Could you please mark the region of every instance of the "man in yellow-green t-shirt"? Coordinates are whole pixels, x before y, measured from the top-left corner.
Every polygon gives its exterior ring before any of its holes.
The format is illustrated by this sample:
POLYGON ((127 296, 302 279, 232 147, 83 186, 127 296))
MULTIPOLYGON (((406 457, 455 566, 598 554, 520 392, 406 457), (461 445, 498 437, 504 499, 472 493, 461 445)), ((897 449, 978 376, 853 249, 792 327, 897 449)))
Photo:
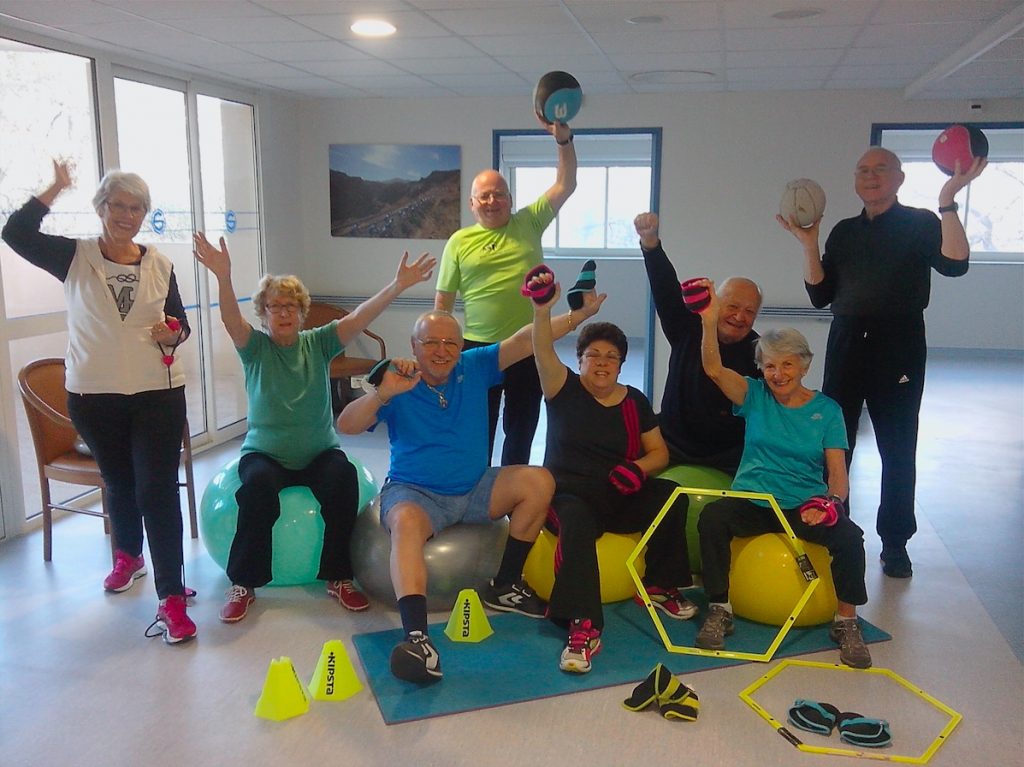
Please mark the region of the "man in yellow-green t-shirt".
MULTIPOLYGON (((531 303, 519 293, 526 273, 542 261, 541 236, 576 187, 577 160, 569 126, 560 122, 544 126, 555 138, 558 151, 558 164, 555 183, 532 204, 512 213, 512 200, 506 180, 495 170, 484 170, 476 176, 471 187, 470 208, 477 223, 456 231, 446 243, 438 276, 435 308, 451 312, 454 308, 456 294, 461 292, 465 308, 465 348, 473 348, 503 341, 532 320, 531 303)), ((502 391, 506 394, 503 427, 505 438, 501 465, 527 464, 540 410, 541 390, 532 356, 506 369, 504 383, 492 388, 489 395, 490 447, 492 451, 502 391)))

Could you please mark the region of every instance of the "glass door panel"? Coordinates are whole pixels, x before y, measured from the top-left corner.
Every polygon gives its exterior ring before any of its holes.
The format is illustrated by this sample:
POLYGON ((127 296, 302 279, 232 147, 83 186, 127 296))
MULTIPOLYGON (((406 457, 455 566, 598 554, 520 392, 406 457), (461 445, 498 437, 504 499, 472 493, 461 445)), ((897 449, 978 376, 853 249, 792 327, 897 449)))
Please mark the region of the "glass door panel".
MULTIPOLYGON (((232 267, 232 282, 241 295, 237 295, 244 317, 257 328, 259 323, 252 312, 251 296, 262 274, 261 255, 261 233, 258 208, 254 113, 251 105, 199 94, 197 101, 204 229, 209 240, 215 244, 223 236, 230 250, 232 267)), ((223 429, 246 418, 247 404, 240 362, 220 319, 216 280, 210 276, 211 355, 210 366, 213 383, 213 407, 216 429, 223 429)))
POLYGON ((150 187, 152 206, 138 236, 139 242, 154 246, 172 260, 179 290, 186 309, 192 335, 176 352, 186 372, 186 396, 190 428, 194 435, 205 431, 206 407, 201 365, 202 339, 196 267, 192 253, 192 233, 194 224, 189 155, 186 97, 183 91, 115 77, 115 103, 117 116, 118 148, 121 170, 138 173, 150 187))

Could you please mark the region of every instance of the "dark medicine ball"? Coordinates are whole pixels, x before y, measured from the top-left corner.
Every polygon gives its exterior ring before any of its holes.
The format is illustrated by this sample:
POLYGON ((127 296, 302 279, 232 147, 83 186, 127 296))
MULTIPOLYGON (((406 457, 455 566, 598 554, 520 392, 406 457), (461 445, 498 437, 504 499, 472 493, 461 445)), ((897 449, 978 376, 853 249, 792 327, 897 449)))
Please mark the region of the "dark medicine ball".
POLYGON ((580 84, 573 75, 562 71, 551 71, 541 77, 534 90, 534 105, 537 116, 549 124, 554 122, 567 123, 577 115, 582 104, 583 94, 580 84))
POLYGON ((989 144, 986 136, 981 130, 975 127, 957 124, 950 126, 939 135, 932 147, 932 159, 939 169, 947 175, 954 176, 956 161, 959 160, 961 172, 965 172, 969 169, 975 158, 987 158, 989 150, 989 144))

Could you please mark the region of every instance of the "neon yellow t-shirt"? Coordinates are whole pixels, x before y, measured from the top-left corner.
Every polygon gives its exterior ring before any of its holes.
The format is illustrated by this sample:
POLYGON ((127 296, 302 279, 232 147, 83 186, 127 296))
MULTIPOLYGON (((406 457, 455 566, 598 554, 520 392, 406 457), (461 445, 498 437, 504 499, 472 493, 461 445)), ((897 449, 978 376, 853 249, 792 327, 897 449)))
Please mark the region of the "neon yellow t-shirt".
POLYGON ((532 321, 533 314, 529 300, 521 295, 520 290, 526 273, 542 261, 541 236, 556 215, 545 194, 532 204, 515 212, 506 226, 496 229, 488 229, 477 224, 458 230, 449 238, 443 253, 437 284, 438 292, 461 292, 465 308, 465 339, 492 344, 504 340, 532 321))

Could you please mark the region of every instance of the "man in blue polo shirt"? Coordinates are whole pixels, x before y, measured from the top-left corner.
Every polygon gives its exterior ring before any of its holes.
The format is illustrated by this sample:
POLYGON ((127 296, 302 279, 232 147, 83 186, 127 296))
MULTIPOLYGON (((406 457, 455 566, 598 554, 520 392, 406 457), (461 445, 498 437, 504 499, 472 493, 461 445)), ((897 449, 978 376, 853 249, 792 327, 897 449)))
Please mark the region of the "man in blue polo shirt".
MULTIPOLYGON (((423 547, 432 536, 454 523, 486 523, 509 516, 509 536, 498 572, 481 593, 482 602, 494 609, 543 618, 546 606, 521 578, 524 563, 546 517, 555 486, 551 475, 541 467, 521 466, 489 467, 486 447, 488 443, 488 389, 501 381, 505 369, 532 354, 532 329, 529 325, 500 343, 462 351, 464 338, 458 321, 447 311, 435 310, 418 317, 411 337, 413 359, 392 359, 372 396, 362 396, 348 405, 337 420, 342 433, 359 434, 382 422, 387 423, 391 450, 391 466, 381 494, 381 519, 391 535, 391 576, 406 637, 391 653, 391 670, 398 678, 422 684, 442 677, 438 653, 427 633, 426 585, 427 575, 423 547)), ((585 295, 583 308, 551 320, 556 337, 560 337, 597 312, 605 296, 585 295)))

